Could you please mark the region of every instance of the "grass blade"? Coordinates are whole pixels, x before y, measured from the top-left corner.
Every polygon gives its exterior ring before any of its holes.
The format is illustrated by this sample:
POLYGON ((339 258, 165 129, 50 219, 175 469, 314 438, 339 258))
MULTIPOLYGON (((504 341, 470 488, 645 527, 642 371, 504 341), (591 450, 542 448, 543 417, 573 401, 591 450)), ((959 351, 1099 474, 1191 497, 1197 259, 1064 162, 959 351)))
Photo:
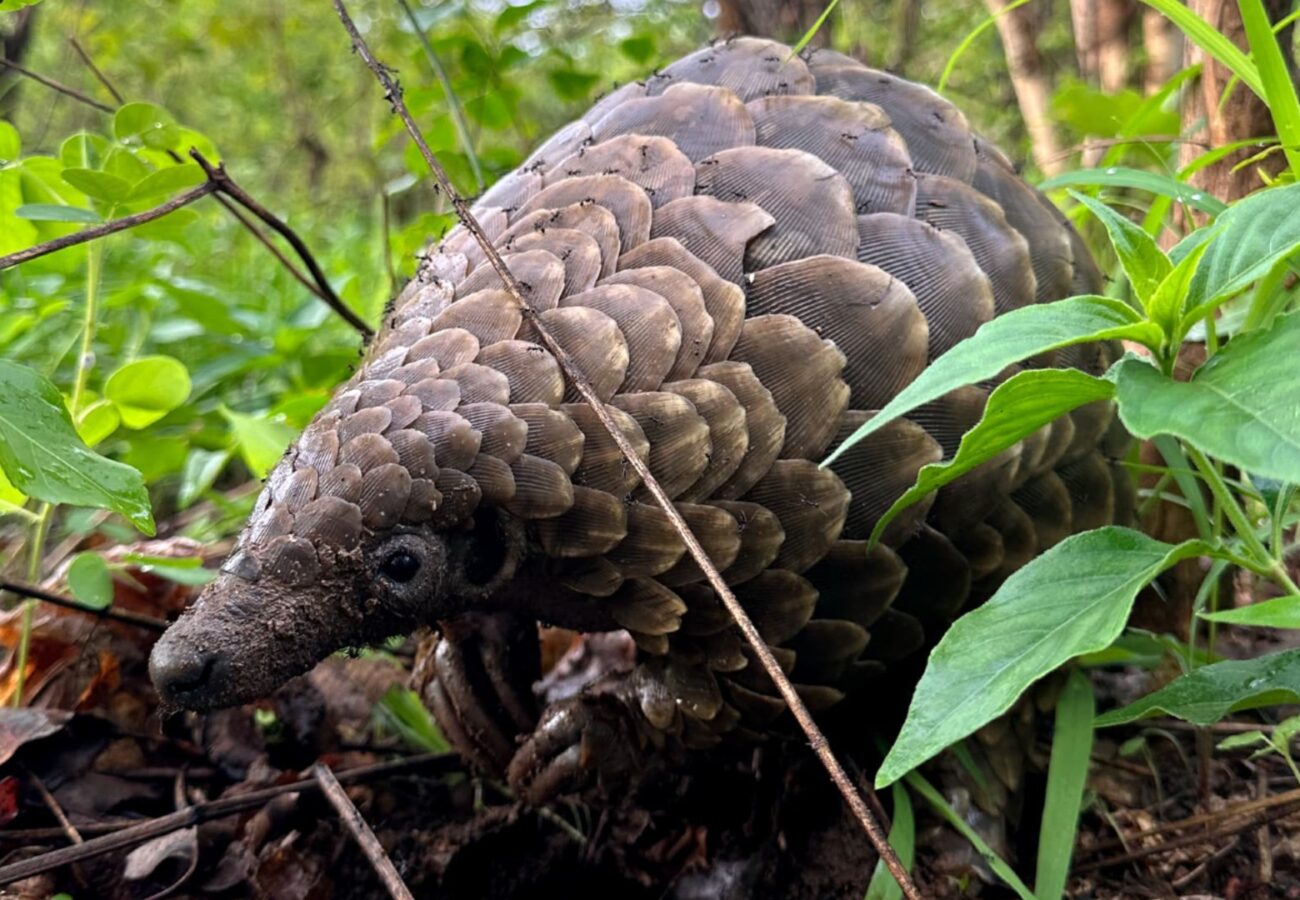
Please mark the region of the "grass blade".
MULTIPOLYGON (((909 795, 901 784, 895 783, 892 787, 893 811, 892 821, 888 836, 889 843, 895 850, 904 868, 910 871, 914 860, 915 846, 915 819, 909 795)), ((878 860, 863 900, 901 900, 902 892, 883 862, 878 860)))
POLYGON ((832 0, 818 18, 792 49, 790 55, 786 59, 792 58, 802 52, 812 40, 823 25, 831 13, 838 4, 839 0, 832 0))
POLYGON ((1182 0, 1142 0, 1172 21, 1184 35, 1210 56, 1230 70, 1259 97, 1267 102, 1267 96, 1258 70, 1248 56, 1228 38, 1183 4, 1182 0))
POLYGON ((995 24, 997 19, 1030 2, 1030 0, 1015 0, 994 14, 990 15, 964 37, 950 56, 946 63, 936 87, 937 92, 942 93, 955 69, 958 60, 980 35, 995 24))
POLYGON ((1035 886, 1036 896, 1042 900, 1063 897, 1077 835, 1078 822, 1093 740, 1094 699, 1090 681, 1078 670, 1074 670, 1058 702, 1048 775, 1045 805, 1041 824, 1035 886))
POLYGON ((917 771, 911 771, 905 777, 908 786, 928 802, 939 815, 967 839, 995 873, 1023 900, 1035 900, 1035 896, 1011 868, 948 803, 938 791, 917 771))
POLYGON ((1300 103, 1278 41, 1261 0, 1239 0, 1238 4, 1249 43, 1265 93, 1265 99, 1278 132, 1292 173, 1300 178, 1300 103))

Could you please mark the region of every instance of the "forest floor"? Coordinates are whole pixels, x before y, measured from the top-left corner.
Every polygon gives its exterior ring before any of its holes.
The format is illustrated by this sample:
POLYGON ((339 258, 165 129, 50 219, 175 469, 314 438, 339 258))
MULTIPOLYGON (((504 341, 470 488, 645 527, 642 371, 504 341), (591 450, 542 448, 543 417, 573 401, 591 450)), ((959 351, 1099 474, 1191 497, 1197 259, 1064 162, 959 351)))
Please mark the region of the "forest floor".
MULTIPOLYGON (((414 895, 453 898, 861 898, 872 875, 874 855, 806 748, 780 744, 739 755, 701 757, 689 772, 652 774, 613 807, 564 802, 539 811, 522 808, 502 786, 474 776, 452 755, 423 753, 376 723, 376 707, 389 689, 405 685, 402 653, 335 656, 267 701, 208 715, 160 715, 145 664, 156 630, 40 604, 35 611, 25 708, 0 712, 0 866, 40 859, 45 870, 0 890, 0 897, 138 898, 167 896, 383 897, 374 869, 310 775, 318 760, 332 768, 414 895)), ((1069 892, 1076 897, 1300 897, 1300 783, 1280 756, 1213 750, 1223 738, 1258 727, 1240 715, 1203 732, 1165 719, 1099 732, 1069 892)), ((966 842, 918 804, 916 879, 927 896, 1010 896, 966 842)), ((191 590, 136 569, 117 582, 115 608, 162 620, 180 612, 191 590)), ((1006 836, 1012 857, 1032 861, 1044 778, 1027 774, 1019 794, 1023 825, 1006 836)), ((1093 672, 1100 705, 1124 702, 1148 685, 1153 673, 1109 668, 1093 672)), ((193 544, 157 541, 103 552, 193 555, 193 544)), ((17 610, 0 617, 0 636, 13 647, 21 620, 17 610)), ((0 674, 0 695, 11 696, 16 686, 12 662, 0 674)), ((875 763, 835 737, 831 742, 869 771, 875 763)), ((1235 656, 1260 648, 1234 647, 1231 634, 1220 649, 1235 656)), ((967 802, 967 819, 978 826, 989 819, 967 802)))

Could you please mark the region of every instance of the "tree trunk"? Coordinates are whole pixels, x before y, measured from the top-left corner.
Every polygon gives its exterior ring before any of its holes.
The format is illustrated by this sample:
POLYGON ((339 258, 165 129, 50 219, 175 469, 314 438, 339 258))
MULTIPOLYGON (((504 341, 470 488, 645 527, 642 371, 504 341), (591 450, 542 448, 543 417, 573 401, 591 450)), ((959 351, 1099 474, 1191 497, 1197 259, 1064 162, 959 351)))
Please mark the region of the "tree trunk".
POLYGON ((1071 0, 1070 6, 1078 66, 1081 77, 1099 84, 1107 92, 1117 92, 1127 84, 1129 63, 1129 27, 1135 11, 1132 0, 1071 0))
MULTIPOLYGON (((719 7, 718 32, 723 37, 741 34, 761 36, 791 42, 799 40, 817 20, 826 7, 822 0, 720 0, 719 7)), ((831 17, 826 21, 811 42, 811 46, 826 46, 829 42, 831 30, 831 17)))
MULTIPOLYGON (((1041 171, 1049 176, 1061 171, 1067 162, 1062 155, 1049 111, 1051 86, 1036 44, 1039 29, 1034 10, 1026 5, 997 16, 996 23, 1003 45, 1012 83, 1031 141, 1033 158, 1041 171)), ((985 0, 990 12, 996 15, 1008 5, 1009 0, 985 0)))
POLYGON ((922 11, 922 0, 898 0, 894 14, 894 41, 885 66, 889 71, 905 75, 907 64, 914 52, 919 31, 922 11))
POLYGON ((1149 95, 1154 93, 1178 71, 1183 54, 1181 33, 1170 20, 1152 8, 1145 7, 1142 14, 1143 39, 1147 60, 1143 77, 1145 93, 1149 95))

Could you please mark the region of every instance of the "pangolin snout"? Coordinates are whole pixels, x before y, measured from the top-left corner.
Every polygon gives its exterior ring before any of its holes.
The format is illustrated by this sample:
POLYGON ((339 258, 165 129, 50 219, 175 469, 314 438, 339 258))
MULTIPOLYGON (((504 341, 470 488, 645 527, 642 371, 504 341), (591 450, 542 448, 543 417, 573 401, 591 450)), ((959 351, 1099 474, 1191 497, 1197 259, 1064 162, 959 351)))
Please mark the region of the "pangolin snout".
POLYGON ((151 678, 164 704, 191 709, 208 709, 228 691, 231 667, 229 656, 218 647, 206 647, 184 639, 174 627, 156 643, 150 656, 149 667, 151 678))

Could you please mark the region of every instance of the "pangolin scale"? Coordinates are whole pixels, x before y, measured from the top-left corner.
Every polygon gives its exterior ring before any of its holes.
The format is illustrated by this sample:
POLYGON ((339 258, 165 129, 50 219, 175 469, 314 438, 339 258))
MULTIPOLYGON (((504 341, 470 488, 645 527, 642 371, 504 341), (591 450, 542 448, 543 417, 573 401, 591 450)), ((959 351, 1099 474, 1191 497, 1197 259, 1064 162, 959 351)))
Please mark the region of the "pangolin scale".
MULTIPOLYGON (((823 470, 817 461, 939 356, 996 314, 1099 289, 1100 275, 1077 233, 947 101, 931 91, 826 50, 801 57, 770 41, 742 37, 706 48, 608 96, 553 137, 475 203, 474 212, 543 322, 579 366, 734 590, 813 711, 881 681, 1026 561, 1071 533, 1131 516, 1132 488, 1117 461, 1128 441, 1104 402, 1063 417, 902 514, 871 547, 871 527, 925 465, 953 455, 963 432, 978 421, 992 384, 961 388, 883 429, 823 470)), ((651 726, 696 748, 774 728, 786 710, 662 512, 571 386, 468 232, 458 227, 430 254, 394 303, 360 366, 276 467, 222 576, 159 645, 153 669, 165 699, 202 709, 258 695, 336 648, 467 612, 512 610, 575 628, 625 628, 636 640, 640 711, 651 726)), ((512 754, 434 681, 424 691, 448 727, 500 767, 512 754)), ((1092 344, 1037 358, 1026 364, 1074 366, 1099 375, 1119 350, 1092 344)), ((521 730, 529 715, 509 709, 521 730)))

